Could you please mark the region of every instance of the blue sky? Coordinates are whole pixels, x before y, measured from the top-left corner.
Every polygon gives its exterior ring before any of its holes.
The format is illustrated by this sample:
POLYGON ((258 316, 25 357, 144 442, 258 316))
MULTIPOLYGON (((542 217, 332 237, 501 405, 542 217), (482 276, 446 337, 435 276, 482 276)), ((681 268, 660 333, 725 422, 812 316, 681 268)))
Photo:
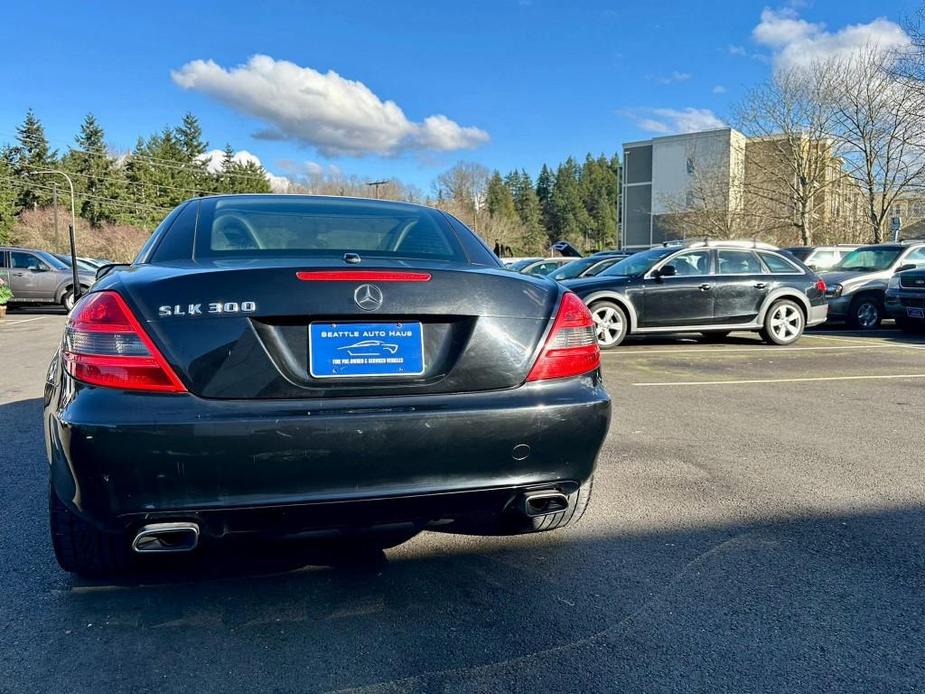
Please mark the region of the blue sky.
POLYGON ((228 0, 221 2, 99 3, 91 9, 72 2, 7 4, 2 11, 3 68, 0 72, 0 141, 10 141, 27 107, 33 108, 45 124, 53 146, 69 145, 84 114, 92 110, 106 128, 108 141, 117 148, 129 149, 137 138, 178 122, 186 110, 197 114, 212 145, 250 151, 274 174, 330 169, 372 177, 396 176, 428 190, 432 177, 458 160, 472 160, 503 171, 520 166, 535 174, 543 162, 555 163, 569 155, 618 151, 624 141, 718 124, 729 118, 731 107, 750 85, 768 76, 772 65, 845 49, 869 39, 903 42, 902 24, 918 7, 912 0, 819 0, 770 5, 760 2, 481 0, 462 2, 257 3, 228 0))

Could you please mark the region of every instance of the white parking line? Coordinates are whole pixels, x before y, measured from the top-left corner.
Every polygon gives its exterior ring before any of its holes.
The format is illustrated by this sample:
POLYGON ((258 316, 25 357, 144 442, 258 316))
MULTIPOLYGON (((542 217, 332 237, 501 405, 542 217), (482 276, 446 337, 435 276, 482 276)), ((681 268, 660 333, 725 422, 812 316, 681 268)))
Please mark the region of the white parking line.
POLYGON ((875 380, 879 379, 886 380, 925 378, 925 374, 895 374, 891 375, 869 375, 825 377, 808 377, 763 379, 704 381, 651 382, 638 382, 631 385, 646 387, 671 386, 701 386, 724 385, 759 384, 782 383, 866 380, 875 380))
MULTIPOLYGON (((910 344, 901 342, 888 342, 882 339, 875 341, 876 346, 891 347, 902 349, 909 349, 920 350, 925 349, 925 343, 910 344)), ((836 337, 829 336, 813 335, 812 337, 843 343, 848 343, 852 345, 856 344, 860 338, 861 341, 865 338, 836 337)))
POLYGON ((6 325, 10 326, 19 324, 26 323, 44 318, 46 316, 36 316, 36 317, 18 320, 13 320, 5 319, 4 321, 0 322, 0 326, 6 325))
POLYGON ((822 346, 808 347, 776 347, 768 346, 733 348, 725 348, 665 349, 651 350, 647 349, 631 350, 626 349, 622 350, 602 352, 602 356, 625 356, 635 354, 642 356, 653 354, 674 354, 707 353, 720 355, 732 352, 771 352, 827 350, 862 349, 871 349, 894 346, 883 344, 869 344, 865 345, 822 346))

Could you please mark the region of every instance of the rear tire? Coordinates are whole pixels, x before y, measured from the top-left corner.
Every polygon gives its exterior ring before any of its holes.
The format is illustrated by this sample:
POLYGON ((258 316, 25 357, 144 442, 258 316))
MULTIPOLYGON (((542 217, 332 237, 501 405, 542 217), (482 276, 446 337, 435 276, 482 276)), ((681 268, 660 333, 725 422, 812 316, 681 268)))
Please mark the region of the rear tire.
POLYGON ((66 311, 70 312, 76 302, 73 290, 69 289, 64 295, 61 300, 61 304, 66 311))
POLYGON ((802 308, 793 301, 787 299, 783 299, 772 303, 765 316, 764 326, 760 331, 761 338, 770 344, 777 345, 786 345, 793 344, 802 336, 805 326, 805 318, 802 308))
POLYGON ((873 330, 878 328, 883 318, 883 308, 881 302, 874 296, 869 295, 857 297, 851 304, 847 321, 849 327, 855 330, 873 330))
POLYGON ((622 343, 629 331, 629 324, 625 310, 619 305, 610 301, 596 301, 589 306, 595 325, 595 331, 597 342, 601 350, 613 349, 622 343))
POLYGON ((94 578, 103 577, 125 573, 132 565, 133 559, 127 538, 120 534, 104 533, 80 518, 59 500, 53 489, 49 486, 49 517, 52 542, 55 556, 62 569, 82 576, 94 578))

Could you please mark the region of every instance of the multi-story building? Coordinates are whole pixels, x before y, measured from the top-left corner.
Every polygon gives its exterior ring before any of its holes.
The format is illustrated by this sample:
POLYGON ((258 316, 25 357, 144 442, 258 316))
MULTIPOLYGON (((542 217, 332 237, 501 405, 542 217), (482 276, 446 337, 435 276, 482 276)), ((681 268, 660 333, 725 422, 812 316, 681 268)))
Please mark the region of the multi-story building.
POLYGON ((733 128, 661 137, 624 144, 623 214, 621 220, 621 241, 625 248, 643 248, 668 240, 695 236, 761 238, 788 244, 799 243, 800 207, 810 229, 820 237, 838 236, 842 229, 863 234, 861 191, 843 171, 842 163, 829 142, 779 136, 748 138, 733 128), (800 177, 806 185, 807 173, 816 192, 802 200, 798 194, 800 177))
POLYGON ((656 138, 624 144, 624 171, 622 196, 621 243, 625 248, 642 248, 684 236, 676 224, 679 214, 699 207, 715 209, 718 216, 736 214, 743 206, 742 186, 746 137, 730 127, 715 130, 656 138))

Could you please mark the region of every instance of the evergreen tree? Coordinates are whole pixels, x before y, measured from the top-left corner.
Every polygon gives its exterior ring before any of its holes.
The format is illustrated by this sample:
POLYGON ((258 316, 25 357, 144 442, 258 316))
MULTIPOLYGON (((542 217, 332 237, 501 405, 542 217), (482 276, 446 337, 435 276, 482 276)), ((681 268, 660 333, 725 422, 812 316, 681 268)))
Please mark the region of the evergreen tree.
POLYGON ((495 171, 489 180, 486 193, 486 201, 489 214, 493 217, 510 220, 518 219, 513 197, 511 190, 502 178, 499 172, 495 171))
POLYGON ((585 210, 588 216, 589 226, 589 240, 594 250, 612 246, 616 243, 618 190, 617 179, 606 157, 602 156, 596 160, 588 153, 581 172, 580 181, 585 210))
POLYGON ((104 130, 92 114, 88 114, 83 121, 80 131, 75 140, 77 147, 68 152, 61 164, 77 175, 73 177, 75 187, 78 193, 79 214, 93 226, 98 226, 105 222, 115 222, 119 213, 118 205, 114 205, 108 200, 123 197, 124 187, 119 184, 121 177, 116 169, 114 159, 106 151, 104 130))
POLYGON ((221 171, 218 176, 219 190, 226 193, 268 193, 272 192, 265 169, 261 166, 252 161, 239 161, 235 160, 234 152, 229 143, 224 151, 221 171))
POLYGON ((579 176, 579 166, 573 157, 569 157, 566 161, 558 167, 551 197, 551 209, 553 221, 553 227, 556 238, 568 241, 577 247, 585 246, 585 236, 590 230, 591 222, 584 205, 584 197, 579 176))
POLYGON ((4 151, 0 159, 0 246, 9 242, 9 234, 12 228, 19 210, 16 190, 11 184, 12 170, 8 162, 9 151, 4 151))
POLYGON ((190 162, 196 161, 198 157, 200 157, 208 150, 208 143, 203 140, 202 128, 197 117, 188 111, 184 116, 181 125, 175 129, 176 136, 182 149, 190 162))
POLYGON ((554 241, 557 234, 555 227, 555 219, 552 201, 552 194, 555 183, 555 179, 549 167, 544 163, 537 180, 536 193, 540 206, 541 218, 542 224, 549 240, 554 241))
MULTIPOLYGON (((17 143, 11 151, 9 159, 13 177, 19 177, 38 171, 56 167, 57 153, 50 150, 44 128, 31 109, 28 110, 23 123, 17 126, 17 143)), ((30 176, 21 180, 17 203, 20 208, 33 208, 50 204, 52 197, 49 182, 45 176, 38 177, 30 176)))
POLYGON ((531 252, 541 251, 547 244, 548 238, 542 223, 541 206, 532 181, 528 173, 524 169, 519 172, 515 170, 509 173, 506 181, 513 194, 514 204, 523 229, 523 247, 531 252))

